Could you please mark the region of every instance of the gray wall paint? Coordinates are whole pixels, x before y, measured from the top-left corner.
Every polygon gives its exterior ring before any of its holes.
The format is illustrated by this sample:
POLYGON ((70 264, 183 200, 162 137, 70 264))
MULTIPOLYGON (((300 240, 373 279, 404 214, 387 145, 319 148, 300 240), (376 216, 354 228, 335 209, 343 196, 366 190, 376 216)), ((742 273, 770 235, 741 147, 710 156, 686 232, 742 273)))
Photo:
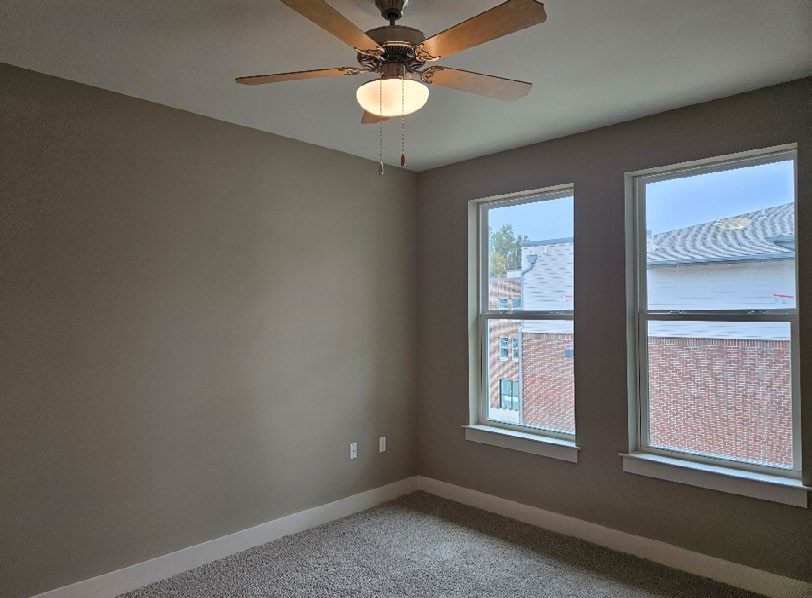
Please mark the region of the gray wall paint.
MULTIPOLYGON (((618 453, 627 450, 627 412, 625 299, 624 172, 799 141, 799 252, 801 268, 802 355, 812 355, 812 217, 807 176, 810 171, 809 129, 806 111, 811 85, 807 79, 420 173, 418 218, 419 324, 418 356, 418 449, 421 474, 792 577, 812 578, 812 518, 811 511, 623 473, 618 453), (575 184, 575 254, 576 416, 578 444, 583 447, 578 465, 464 441, 462 426, 468 421, 467 304, 467 200, 564 183, 575 184)), ((802 393, 809 396, 812 377, 807 368, 802 375, 802 393)), ((812 428, 809 400, 804 414, 807 432, 812 428)))
MULTIPOLYGON (((373 162, 0 64, 0 457, 0 587, 4 596, 25 595, 98 574, 417 473, 426 475, 798 578, 809 578, 810 511, 623 474, 616 453, 626 448, 623 197, 623 171, 800 140, 802 172, 809 172, 808 125, 803 116, 808 79, 435 170, 420 175, 416 214, 416 176, 393 168, 378 178, 373 162), (562 183, 576 183, 577 434, 583 449, 578 465, 465 442, 460 427, 468 418, 466 341, 466 201, 472 198, 562 183), (374 453, 377 434, 389 435, 389 453, 374 453), (350 439, 361 442, 358 462, 345 458, 350 439)), ((801 290, 812 288, 812 208, 801 176, 801 290)), ((804 354, 812 354, 810 292, 801 295, 804 354)))
POLYGON ((83 579, 415 474, 414 395, 416 261, 414 257, 416 174, 391 168, 380 178, 374 163, 333 151, 0 64, 0 362, 2 482, 0 486, 0 596, 20 596, 83 579), (377 454, 377 435, 389 435, 389 452, 377 454), (359 441, 359 460, 348 461, 348 442, 359 441))

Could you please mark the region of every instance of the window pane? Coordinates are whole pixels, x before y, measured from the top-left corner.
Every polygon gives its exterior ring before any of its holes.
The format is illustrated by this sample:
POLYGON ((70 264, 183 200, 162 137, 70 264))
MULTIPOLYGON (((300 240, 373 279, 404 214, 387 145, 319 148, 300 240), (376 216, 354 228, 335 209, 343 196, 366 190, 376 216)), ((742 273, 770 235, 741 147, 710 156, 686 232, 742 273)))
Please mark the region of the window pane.
POLYGON ((794 308, 796 303, 795 272, 795 224, 794 217, 795 177, 793 160, 683 176, 645 184, 645 196, 648 309, 655 310, 695 309, 761 309, 794 308))
POLYGON ((790 324, 785 322, 649 322, 648 339, 649 433, 651 446, 750 463, 792 468, 792 414, 790 324))
POLYGON ((487 418, 494 421, 574 434, 573 321, 527 320, 490 320, 488 335, 488 395, 487 418), (503 361, 499 358, 500 342, 506 335, 515 336, 519 351, 518 360, 503 361), (512 388, 513 404, 511 409, 503 399, 506 390, 505 381, 513 381, 512 388))
POLYGON ((513 206, 488 208, 489 241, 488 245, 489 309, 540 310, 573 310, 573 196, 543 200, 513 206))

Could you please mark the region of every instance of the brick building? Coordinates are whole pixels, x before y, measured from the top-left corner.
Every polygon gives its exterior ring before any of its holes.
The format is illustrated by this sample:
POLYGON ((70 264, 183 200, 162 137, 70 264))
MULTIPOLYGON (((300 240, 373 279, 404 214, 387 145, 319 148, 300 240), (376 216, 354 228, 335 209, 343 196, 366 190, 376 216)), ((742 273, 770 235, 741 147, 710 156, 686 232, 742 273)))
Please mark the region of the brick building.
MULTIPOLYGON (((650 327, 648 336, 650 439, 652 445, 781 466, 791 466, 792 407, 789 332, 784 323, 659 322, 650 327)), ((718 308, 767 309, 795 303, 793 204, 785 205, 649 236, 647 283, 651 309, 709 309, 718 308)), ((573 336, 571 321, 512 321, 493 322, 489 334, 490 419, 564 432, 574 432, 573 336)), ((490 309, 572 310, 573 239, 554 239, 522 244, 522 270, 490 281, 490 309)))

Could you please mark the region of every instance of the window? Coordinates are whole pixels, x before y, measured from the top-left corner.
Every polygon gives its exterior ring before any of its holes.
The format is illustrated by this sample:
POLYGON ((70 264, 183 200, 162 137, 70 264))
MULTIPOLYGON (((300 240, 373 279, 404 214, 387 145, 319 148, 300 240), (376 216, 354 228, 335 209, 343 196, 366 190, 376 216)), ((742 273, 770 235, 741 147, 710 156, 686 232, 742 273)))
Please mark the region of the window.
POLYGON ((570 186, 552 191, 498 200, 482 201, 476 204, 478 268, 478 310, 480 359, 474 366, 481 373, 477 398, 479 418, 476 424, 572 440, 575 432, 573 359, 565 354, 573 345, 573 194, 570 186), (504 296, 510 297, 511 310, 502 310, 504 296))
POLYGON ((499 400, 499 404, 500 408, 514 411, 518 411, 520 408, 519 404, 520 398, 519 389, 519 385, 517 381, 506 379, 500 379, 499 382, 500 395, 499 400))
POLYGON ((502 361, 507 361, 509 358, 509 351, 510 353, 509 344, 509 337, 499 337, 499 359, 502 361))
POLYGON ((795 201, 796 151, 782 149, 635 175, 632 180, 635 221, 635 311, 637 386, 637 430, 633 430, 639 451, 797 478, 801 468, 797 340, 798 334, 795 201))
POLYGON ((508 309, 509 305, 509 301, 508 298, 499 298, 498 303, 498 307, 500 310, 504 310, 508 309))

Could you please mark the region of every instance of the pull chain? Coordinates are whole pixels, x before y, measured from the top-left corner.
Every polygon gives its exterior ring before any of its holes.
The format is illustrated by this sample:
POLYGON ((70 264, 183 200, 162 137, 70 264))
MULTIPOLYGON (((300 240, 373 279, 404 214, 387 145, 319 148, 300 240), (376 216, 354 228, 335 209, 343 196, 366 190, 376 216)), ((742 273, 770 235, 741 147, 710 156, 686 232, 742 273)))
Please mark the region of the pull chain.
POLYGON ((401 92, 402 107, 401 118, 401 152, 400 163, 401 167, 404 167, 406 162, 405 151, 405 74, 402 79, 401 92))
POLYGON ((379 175, 383 176, 384 172, 383 151, 383 121, 380 117, 382 113, 382 87, 383 82, 382 79, 379 83, 379 129, 379 175))

